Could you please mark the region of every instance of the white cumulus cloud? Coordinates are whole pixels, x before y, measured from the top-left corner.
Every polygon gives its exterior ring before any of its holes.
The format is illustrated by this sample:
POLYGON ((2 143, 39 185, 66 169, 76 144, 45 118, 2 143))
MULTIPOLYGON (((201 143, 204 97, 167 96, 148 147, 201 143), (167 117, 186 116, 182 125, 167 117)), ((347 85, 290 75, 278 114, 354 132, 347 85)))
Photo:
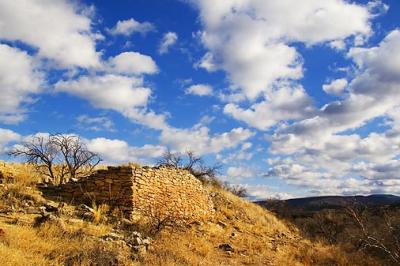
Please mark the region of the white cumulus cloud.
POLYGON ((212 95, 213 90, 211 85, 206 84, 196 84, 187 88, 185 91, 186 94, 191 94, 201 96, 207 96, 212 95))
POLYGON ((91 20, 86 14, 83 7, 65 0, 15 0, 11 1, 5 0, 0 0, 0 38, 15 41, 21 41, 38 49, 38 55, 42 57, 51 59, 61 66, 66 67, 77 66, 86 68, 99 66, 100 62, 99 58, 99 54, 96 50, 96 39, 100 37, 92 31, 91 20))
POLYGON ((372 32, 370 25, 370 20, 373 16, 370 7, 356 4, 341 0, 328 0, 324 1, 314 0, 303 2, 292 0, 275 1, 271 0, 221 1, 216 2, 211 0, 191 0, 200 11, 200 18, 204 27, 201 37, 202 43, 209 50, 200 65, 213 70, 217 68, 224 70, 228 75, 230 82, 238 88, 250 99, 254 99, 263 92, 269 90, 277 80, 296 80, 302 77, 303 73, 301 57, 295 48, 290 45, 291 42, 300 42, 311 45, 359 36, 369 36, 372 32))
POLYGON ((399 62, 400 46, 400 33, 397 29, 387 35, 377 46, 369 48, 351 48, 347 56, 355 62, 356 68, 354 78, 348 82, 347 88, 348 93, 344 99, 326 104, 313 116, 293 124, 283 126, 276 131, 270 139, 272 140, 271 151, 278 156, 278 160, 269 162, 273 166, 270 173, 300 185, 315 189, 319 193, 353 193, 389 193, 399 188, 397 184, 392 187, 386 185, 400 179, 398 172, 400 149, 400 135, 398 119, 398 111, 400 107, 400 66, 399 62), (385 116, 389 118, 386 124, 389 128, 382 132, 372 132, 363 137, 350 131, 360 128, 376 118, 385 116), (279 155, 288 159, 279 159, 279 155))
POLYGON ((112 57, 108 60, 108 64, 106 67, 110 72, 114 72, 119 74, 134 75, 150 74, 154 74, 158 72, 158 68, 156 64, 153 59, 149 56, 141 54, 137 52, 124 52, 114 57, 112 57))
POLYGON ((14 123, 21 122, 24 118, 25 111, 23 105, 32 101, 32 96, 41 92, 44 81, 43 73, 38 70, 34 58, 33 58, 25 52, 7 45, 0 44, 0 108, 0 122, 9 123, 14 123))
POLYGON ((125 141, 117 139, 96 138, 94 139, 87 140, 87 146, 90 151, 98 153, 106 162, 111 163, 124 163, 128 162, 147 163, 151 163, 152 160, 161 156, 162 156, 165 151, 165 148, 161 146, 147 144, 139 147, 135 146, 131 146, 125 141))
POLYGON ((197 154, 200 155, 216 153, 226 149, 235 147, 248 139, 254 135, 254 133, 247 129, 241 128, 236 128, 224 133, 210 135, 208 127, 203 126, 199 128, 185 129, 169 128, 162 130, 160 137, 160 142, 174 151, 180 152, 193 151, 197 154))
POLYGON ((95 131, 108 131, 112 132, 115 131, 115 127, 113 121, 107 117, 103 116, 97 116, 93 117, 88 115, 81 115, 76 118, 76 120, 78 123, 78 127, 84 130, 95 131))
POLYGON ((65 92, 87 99, 95 107, 115 110, 121 112, 126 109, 138 107, 146 106, 151 93, 150 89, 142 87, 142 80, 137 78, 116 75, 110 74, 102 76, 83 76, 75 80, 60 81, 55 84, 56 91, 65 92))
POLYGON ((164 54, 168 53, 171 46, 172 46, 176 43, 178 39, 178 35, 174 32, 167 32, 163 37, 160 44, 159 49, 159 54, 164 54))
POLYGON ((152 23, 148 22, 139 22, 132 18, 129 18, 131 19, 117 21, 117 23, 113 28, 109 29, 109 32, 114 35, 122 35, 129 36, 135 33, 145 34, 152 31, 155 31, 155 27, 152 23))
POLYGON ((260 130, 266 130, 277 123, 281 121, 304 118, 313 113, 312 102, 303 88, 300 86, 295 88, 288 88, 288 87, 279 89, 268 94, 268 98, 263 101, 251 105, 249 109, 245 109, 241 108, 236 104, 231 103, 226 105, 224 108, 224 113, 229 115, 238 120, 242 121, 251 126, 260 130))
POLYGON ((10 143, 18 141, 21 139, 21 135, 13 131, 8 129, 0 128, 0 154, 4 153, 7 149, 7 145, 10 143))
POLYGON ((334 80, 328 84, 324 84, 323 87, 323 89, 326 93, 336 95, 341 95, 344 91, 348 83, 346 79, 338 79, 334 80))

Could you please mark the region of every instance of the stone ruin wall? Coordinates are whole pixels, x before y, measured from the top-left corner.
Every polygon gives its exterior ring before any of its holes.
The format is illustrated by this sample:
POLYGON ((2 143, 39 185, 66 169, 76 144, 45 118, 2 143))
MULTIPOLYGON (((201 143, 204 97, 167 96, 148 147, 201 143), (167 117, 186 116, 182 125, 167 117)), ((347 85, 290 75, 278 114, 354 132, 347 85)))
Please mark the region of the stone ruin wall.
POLYGON ((199 180, 185 170, 161 167, 108 167, 108 170, 99 170, 92 175, 77 182, 72 182, 56 187, 46 188, 42 189, 45 194, 73 204, 80 203, 85 203, 91 205, 93 201, 99 204, 107 204, 112 208, 117 207, 127 215, 132 218, 143 216, 162 220, 165 219, 172 219, 187 222, 191 222, 207 219, 213 212, 213 203, 199 180))
POLYGON ((203 187, 201 182, 186 170, 171 168, 164 168, 135 168, 133 176, 133 215, 144 213, 151 217, 155 217, 159 219, 174 219, 190 221, 205 220, 213 213, 213 203, 203 187))

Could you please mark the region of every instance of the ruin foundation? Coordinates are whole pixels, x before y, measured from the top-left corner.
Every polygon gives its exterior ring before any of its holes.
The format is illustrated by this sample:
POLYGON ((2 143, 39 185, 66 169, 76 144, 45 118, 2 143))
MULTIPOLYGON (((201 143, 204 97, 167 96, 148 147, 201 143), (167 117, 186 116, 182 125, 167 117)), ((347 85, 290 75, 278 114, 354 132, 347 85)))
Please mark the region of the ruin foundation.
POLYGON ((113 208, 117 208, 130 218, 140 216, 161 219, 173 219, 188 223, 207 219, 213 214, 213 205, 209 196, 203 187, 200 181, 187 171, 180 169, 161 167, 122 167, 110 167, 106 170, 99 170, 92 175, 85 178, 77 182, 70 182, 66 184, 55 187, 45 188, 43 191, 47 196, 56 197, 60 200, 74 204, 80 203, 91 204, 94 202, 97 204, 106 204, 113 208))

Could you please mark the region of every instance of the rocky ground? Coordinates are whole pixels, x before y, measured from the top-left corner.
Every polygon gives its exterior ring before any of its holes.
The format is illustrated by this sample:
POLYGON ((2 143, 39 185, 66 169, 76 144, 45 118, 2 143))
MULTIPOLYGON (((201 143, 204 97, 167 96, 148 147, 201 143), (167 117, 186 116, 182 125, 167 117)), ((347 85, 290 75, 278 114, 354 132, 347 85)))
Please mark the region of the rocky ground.
POLYGON ((206 189, 213 201, 215 208, 215 216, 207 222, 194 223, 184 227, 171 225, 155 226, 146 219, 133 221, 123 218, 117 209, 112 210, 104 205, 97 206, 75 205, 46 199, 36 187, 37 179, 25 166, 7 172, 4 167, 0 170, 3 176, 0 186, 0 257, 3 265, 378 265, 362 254, 346 254, 340 247, 330 246, 309 241, 301 236, 296 228, 277 219, 273 214, 254 204, 233 195, 215 186, 207 186, 206 189), (12 172, 12 177, 4 178, 12 172))

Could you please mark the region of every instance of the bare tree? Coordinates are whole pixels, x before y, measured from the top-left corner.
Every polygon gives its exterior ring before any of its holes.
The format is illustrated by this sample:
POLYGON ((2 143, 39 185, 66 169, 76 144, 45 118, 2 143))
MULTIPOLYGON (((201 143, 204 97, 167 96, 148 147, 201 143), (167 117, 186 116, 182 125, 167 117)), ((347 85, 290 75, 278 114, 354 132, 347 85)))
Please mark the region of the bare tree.
POLYGON ((59 149, 62 155, 64 163, 68 169, 68 172, 71 178, 79 178, 92 172, 95 167, 101 162, 101 158, 97 154, 92 152, 88 150, 86 146, 77 135, 70 135, 56 134, 52 136, 52 140, 59 149))
POLYGON ((203 181, 207 179, 212 179, 217 177, 218 171, 221 167, 221 165, 217 164, 210 166, 206 165, 201 157, 195 155, 195 153, 191 151, 187 151, 185 154, 173 153, 169 150, 168 150, 157 163, 157 166, 161 166, 168 167, 184 169, 188 171, 192 174, 197 178, 203 181))
POLYGON ((61 177, 60 176, 64 175, 64 171, 61 171, 61 173, 55 173, 54 168, 55 164, 60 163, 59 151, 58 148, 48 135, 36 135, 29 140, 22 143, 9 152, 10 156, 20 157, 25 157, 26 162, 30 163, 36 166, 37 171, 51 179, 54 182, 61 177))
POLYGON ((53 134, 55 135, 37 135, 15 147, 14 149, 9 152, 9 156, 24 157, 27 162, 33 164, 40 173, 49 178, 54 183, 63 183, 66 181, 66 177, 74 178, 81 177, 82 174, 87 174, 91 172, 95 166, 99 164, 101 160, 97 154, 89 151, 84 143, 77 136, 71 135, 53 134))
POLYGON ((239 197, 241 197, 243 198, 248 196, 248 192, 245 186, 241 185, 233 185, 226 182, 225 182, 223 186, 224 189, 239 197))
POLYGON ((353 220, 359 229, 361 233, 358 240, 360 245, 360 249, 374 249, 382 252, 388 256, 391 260, 397 264, 400 264, 400 234, 398 224, 394 225, 390 216, 387 215, 387 213, 383 213, 383 219, 385 223, 381 224, 383 230, 375 231, 367 225, 367 218, 363 216, 362 211, 358 210, 354 207, 346 207, 346 212, 353 220))

